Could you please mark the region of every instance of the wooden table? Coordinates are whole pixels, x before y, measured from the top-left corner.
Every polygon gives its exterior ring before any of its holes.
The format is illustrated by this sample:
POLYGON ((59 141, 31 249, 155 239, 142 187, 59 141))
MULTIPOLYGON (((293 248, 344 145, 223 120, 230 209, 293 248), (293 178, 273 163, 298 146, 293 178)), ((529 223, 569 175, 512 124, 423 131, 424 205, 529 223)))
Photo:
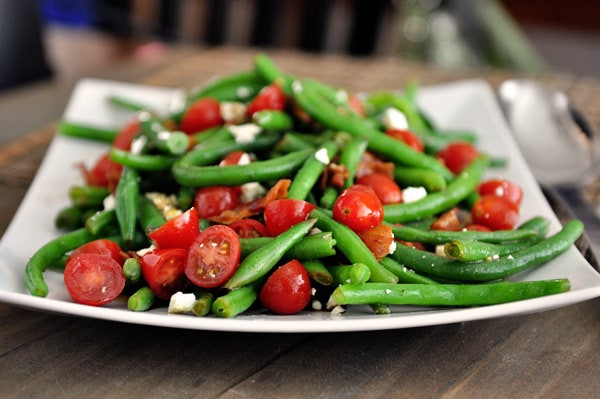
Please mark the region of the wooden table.
MULTIPOLYGON (((0 397, 216 397, 500 397, 593 398, 600 392, 600 300, 596 299, 556 310, 530 315, 431 327, 373 332, 302 334, 265 334, 192 331, 134 325, 45 314, 0 303, 0 397)), ((0 147, 0 232, 4 231, 27 188, 48 144, 72 83, 63 83, 29 88, 0 97, 0 114, 10 115, 30 98, 39 110, 37 130, 32 130, 30 118, 13 117, 13 129, 28 129, 28 133, 0 147)), ((324 57, 277 50, 271 55, 283 69, 304 76, 312 76, 352 90, 366 90, 401 87, 406 79, 416 76, 425 84, 476 76, 487 78, 493 86, 511 75, 505 71, 451 72, 395 60, 351 59, 333 55, 324 57)), ((190 87, 217 73, 223 75, 248 66, 255 51, 233 48, 218 48, 204 51, 174 50, 168 60, 149 68, 122 64, 101 75, 145 84, 190 87)), ((599 80, 562 74, 546 74, 542 79, 565 90, 600 127, 599 80)))

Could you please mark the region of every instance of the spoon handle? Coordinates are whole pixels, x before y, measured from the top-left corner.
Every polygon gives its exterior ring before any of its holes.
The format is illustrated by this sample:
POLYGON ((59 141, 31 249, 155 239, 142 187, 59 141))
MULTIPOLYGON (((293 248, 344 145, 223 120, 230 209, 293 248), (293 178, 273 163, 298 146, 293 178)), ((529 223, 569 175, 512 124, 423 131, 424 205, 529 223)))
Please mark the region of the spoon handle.
POLYGON ((600 260, 600 218, 594 206, 590 201, 586 199, 581 188, 577 186, 544 186, 541 188, 562 224, 567 220, 575 218, 581 220, 585 226, 585 231, 581 238, 576 242, 576 246, 593 267, 600 272, 599 258, 600 260))

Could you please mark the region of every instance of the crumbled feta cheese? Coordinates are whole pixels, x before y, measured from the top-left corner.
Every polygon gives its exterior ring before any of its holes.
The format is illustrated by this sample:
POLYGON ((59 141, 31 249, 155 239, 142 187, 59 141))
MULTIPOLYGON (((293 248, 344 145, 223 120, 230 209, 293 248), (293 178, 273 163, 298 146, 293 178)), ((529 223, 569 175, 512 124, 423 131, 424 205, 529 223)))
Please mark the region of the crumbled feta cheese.
POLYGON ((110 194, 104 198, 103 201, 103 206, 104 210, 110 210, 115 209, 116 203, 115 197, 114 194, 110 194))
POLYGON ((328 149, 322 148, 315 152, 314 157, 321 163, 325 165, 327 165, 330 163, 330 159, 327 150, 328 149))
POLYGON ((150 112, 146 111, 142 111, 138 113, 137 117, 139 121, 143 122, 149 120, 151 117, 152 119, 152 114, 150 112))
POLYGON ((244 99, 250 97, 250 96, 252 92, 250 88, 246 86, 239 86, 236 91, 237 97, 241 98, 239 99, 244 99))
POLYGON ((153 245, 148 246, 150 247, 139 249, 141 250, 136 251, 136 254, 141 257, 143 256, 147 253, 152 251, 157 248, 153 245))
POLYGON ((243 123, 246 119, 246 105, 240 102, 226 101, 220 102, 220 113, 222 118, 226 123, 239 124, 243 123))
POLYGON ((385 289, 385 291, 386 295, 390 295, 392 292, 392 290, 388 288, 389 289, 385 289))
POLYGON ((396 248, 397 245, 395 240, 392 240, 388 249, 388 254, 393 254, 395 252, 396 248))
POLYGON ((405 116, 402 112, 395 108, 389 106, 383 113, 382 118, 382 122, 386 129, 403 130, 409 130, 408 122, 405 116))
POLYGON ((185 294, 181 292, 177 292, 171 296, 168 308, 168 313, 185 313, 193 311, 193 306, 196 300, 194 293, 189 293, 185 294))
POLYGON ((509 254, 507 257, 507 259, 512 260, 515 258, 513 256, 509 254))
POLYGON ((156 192, 149 192, 144 195, 152 201, 155 206, 159 209, 165 218, 165 219, 169 220, 181 214, 183 212, 177 208, 177 198, 173 195, 168 196, 164 194, 156 192))
POLYGON ((302 84, 298 81, 294 81, 292 84, 292 91, 297 94, 301 93, 303 89, 303 88, 302 84))
POLYGON ((322 310, 322 303, 316 299, 312 301, 312 309, 315 310, 322 310))
POLYGON ((348 100, 348 93, 344 90, 337 90, 335 94, 335 101, 338 103, 346 103, 348 100))
POLYGON ((148 140, 146 136, 140 135, 142 136, 138 136, 133 139, 130 148, 130 152, 133 154, 141 154, 146 146, 148 140))
POLYGON ((250 182, 244 184, 240 186, 241 191, 240 200, 245 203, 252 201, 260 197, 265 194, 267 190, 258 182, 250 182))
POLYGON ((427 192, 425 188, 421 186, 417 187, 407 187, 402 190, 402 199, 404 203, 409 203, 417 201, 427 196, 427 192))
POLYGON ((245 152, 240 156, 237 165, 246 165, 251 163, 251 158, 249 154, 245 152))
POLYGON ((335 316, 343 314, 346 310, 343 306, 340 305, 336 305, 331 311, 331 315, 333 315, 335 316))
POLYGON ((245 124, 237 125, 233 125, 229 126, 229 132, 233 135, 236 142, 239 143, 250 143, 254 141, 256 136, 263 130, 257 125, 252 123, 247 123, 245 124))

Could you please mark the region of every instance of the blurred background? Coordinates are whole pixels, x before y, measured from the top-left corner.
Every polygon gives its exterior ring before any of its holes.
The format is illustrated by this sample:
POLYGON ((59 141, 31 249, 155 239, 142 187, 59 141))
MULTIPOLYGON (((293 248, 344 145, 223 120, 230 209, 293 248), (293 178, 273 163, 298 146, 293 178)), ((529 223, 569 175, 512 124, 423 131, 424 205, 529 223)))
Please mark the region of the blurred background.
POLYGON ((266 48, 289 48, 318 53, 341 53, 361 57, 379 55, 396 56, 437 65, 444 68, 504 68, 527 74, 538 74, 549 69, 600 77, 600 2, 580 0, 399 0, 71 0, 22 0, 0 2, 0 90, 6 90, 39 79, 72 79, 101 70, 120 60, 131 58, 151 65, 166 55, 166 45, 191 45, 203 48, 228 44, 266 48))

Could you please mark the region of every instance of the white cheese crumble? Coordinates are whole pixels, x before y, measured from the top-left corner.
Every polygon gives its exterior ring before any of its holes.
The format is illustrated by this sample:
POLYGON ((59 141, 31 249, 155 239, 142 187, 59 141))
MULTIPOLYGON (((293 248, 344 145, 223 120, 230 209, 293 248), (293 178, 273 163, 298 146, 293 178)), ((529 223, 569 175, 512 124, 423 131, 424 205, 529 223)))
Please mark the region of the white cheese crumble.
POLYGON ((405 116, 402 112, 395 108, 390 107, 385 109, 382 116, 382 122, 386 129, 401 130, 408 130, 409 128, 408 122, 405 116))
POLYGON ((136 251, 136 254, 141 257, 157 248, 153 245, 148 246, 150 247, 139 249, 141 250, 136 251))
POLYGON ((228 127, 229 132, 233 135, 236 142, 239 143, 250 143, 254 141, 256 136, 263 130, 257 125, 252 123, 245 123, 247 124, 236 125, 232 125, 228 127))
POLYGON ((312 301, 312 309, 315 310, 322 310, 322 303, 316 299, 312 301))
POLYGON ((243 123, 246 119, 246 105, 240 102, 226 101, 220 102, 220 113, 222 118, 226 123, 239 124, 243 123))
POLYGON ((390 295, 392 292, 392 290, 388 288, 389 289, 385 289, 385 291, 386 295, 390 295))
POLYGON ((193 311, 193 306, 196 300, 194 293, 189 293, 185 294, 181 292, 177 292, 171 296, 168 308, 168 313, 185 313, 193 311))
POLYGON ((404 203, 409 203, 417 201, 427 196, 427 192, 425 188, 421 186, 417 187, 407 187, 402 190, 402 199, 404 203))
POLYGON ((246 203, 254 200, 264 195, 267 191, 260 183, 256 182, 250 182, 244 184, 240 186, 241 192, 240 199, 242 203, 246 203))
POLYGON ((294 81, 293 83, 292 81, 292 91, 297 94, 301 93, 303 89, 303 88, 302 84, 298 81, 294 81))
POLYGON ((104 210, 110 210, 115 209, 116 203, 115 197, 114 194, 110 194, 104 198, 103 201, 103 206, 104 210))
POLYGON ((331 311, 331 315, 337 316, 342 314, 345 313, 346 309, 342 306, 340 305, 336 305, 331 311))
POLYGON ((512 260, 515 258, 513 256, 509 254, 507 257, 507 259, 512 260))
POLYGON ((348 102, 348 93, 344 90, 337 90, 335 94, 335 101, 338 103, 342 104, 348 102))
POLYGON ((397 244, 395 240, 392 240, 388 249, 388 254, 393 254, 395 252, 397 244))
POLYGON ((250 97, 251 93, 251 91, 249 87, 245 86, 240 86, 236 91, 237 96, 242 99, 244 99, 250 97))
POLYGON ((328 154, 327 150, 328 149, 322 148, 317 151, 316 151, 314 155, 315 159, 321 163, 325 165, 329 165, 330 161, 329 155, 328 154))
POLYGON ((165 219, 169 220, 181 214, 183 212, 176 207, 177 201, 176 197, 173 195, 168 196, 164 194, 156 192, 149 192, 144 195, 152 201, 155 206, 159 209, 165 218, 165 219))
POLYGON ((147 137, 142 135, 143 136, 138 136, 133 139, 130 148, 130 152, 133 154, 140 154, 142 153, 144 148, 145 148, 148 141, 147 137))

